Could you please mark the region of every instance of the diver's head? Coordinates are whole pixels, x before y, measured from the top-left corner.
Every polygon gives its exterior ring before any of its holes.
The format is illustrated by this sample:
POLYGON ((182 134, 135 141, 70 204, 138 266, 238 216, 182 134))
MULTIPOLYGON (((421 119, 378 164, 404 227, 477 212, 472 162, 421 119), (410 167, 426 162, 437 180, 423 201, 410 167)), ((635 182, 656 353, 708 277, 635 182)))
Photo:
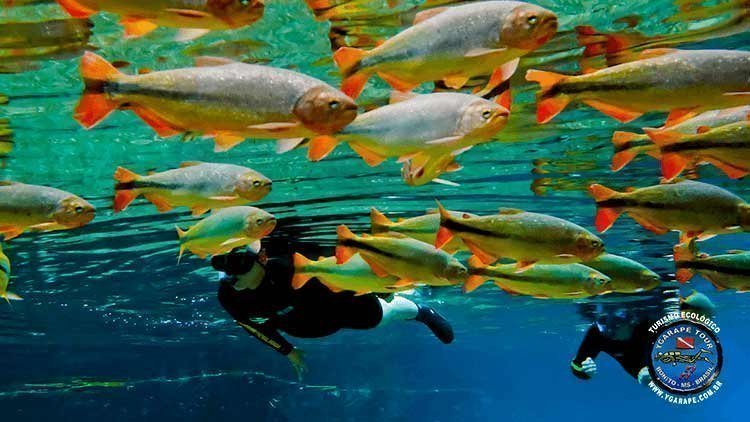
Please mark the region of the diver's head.
POLYGON ((212 256, 211 263, 213 268, 230 276, 236 276, 248 273, 252 270, 255 265, 259 265, 265 267, 267 260, 265 249, 258 254, 250 250, 237 248, 226 254, 212 256))

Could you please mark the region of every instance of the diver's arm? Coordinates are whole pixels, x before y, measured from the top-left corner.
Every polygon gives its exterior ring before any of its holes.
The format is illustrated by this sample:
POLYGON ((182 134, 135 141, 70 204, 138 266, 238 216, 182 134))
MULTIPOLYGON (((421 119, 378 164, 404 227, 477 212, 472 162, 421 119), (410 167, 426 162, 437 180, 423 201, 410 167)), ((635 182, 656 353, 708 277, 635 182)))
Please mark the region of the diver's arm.
POLYGON ((294 350, 294 346, 290 343, 267 321, 261 324, 257 324, 248 320, 241 321, 236 319, 237 324, 241 326, 245 331, 276 351, 285 356, 289 355, 294 350))
POLYGON ((588 330, 578 350, 577 354, 570 364, 573 375, 580 379, 588 380, 596 373, 596 367, 594 360, 602 350, 602 336, 600 331, 595 323, 588 330))

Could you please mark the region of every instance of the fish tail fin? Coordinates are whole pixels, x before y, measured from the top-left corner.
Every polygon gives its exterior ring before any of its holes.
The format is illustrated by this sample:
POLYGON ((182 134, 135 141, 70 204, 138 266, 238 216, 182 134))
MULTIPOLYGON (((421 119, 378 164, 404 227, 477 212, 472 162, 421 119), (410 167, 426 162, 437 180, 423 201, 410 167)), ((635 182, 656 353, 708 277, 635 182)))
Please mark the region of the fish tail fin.
POLYGON ((670 181, 679 176, 688 164, 688 160, 684 157, 679 154, 675 153, 662 154, 661 165, 662 175, 666 181, 670 181))
POLYGON ((334 53, 333 58, 343 77, 341 89, 344 93, 354 99, 356 99, 363 89, 366 83, 369 78, 369 74, 361 71, 360 66, 362 58, 367 54, 364 50, 348 47, 341 47, 334 53))
POLYGON ((114 178, 117 182, 115 186, 115 193, 113 209, 116 214, 126 209, 129 204, 139 196, 139 192, 133 186, 134 182, 140 178, 139 175, 129 170, 122 167, 118 167, 114 174, 114 178))
POLYGON ((295 253, 293 257, 293 266, 295 271, 292 280, 292 286, 295 290, 303 287, 312 277, 311 275, 308 275, 301 272, 303 268, 311 263, 311 260, 299 253, 295 253))
POLYGON ((689 281, 694 275, 694 271, 690 269, 686 268, 681 268, 676 271, 675 276, 676 280, 682 284, 683 284, 689 281))
POLYGON ((338 141, 335 137, 327 135, 315 136, 310 142, 308 149, 308 157, 311 162, 319 161, 326 157, 334 150, 338 143, 338 141))
POLYGON ((620 151, 615 152, 612 158, 612 171, 618 171, 624 167, 637 156, 637 152, 629 149, 624 149, 627 144, 637 138, 639 136, 634 133, 621 131, 617 131, 613 133, 612 142, 615 148, 615 149, 620 151))
POLYGON ((82 56, 80 70, 85 86, 84 91, 74 112, 74 117, 83 127, 88 129, 93 127, 105 118, 119 106, 118 102, 110 99, 104 91, 106 82, 111 81, 121 74, 113 65, 97 54, 88 51, 82 56))
POLYGON ((373 233, 378 233, 387 232, 392 224, 392 221, 386 216, 374 207, 372 207, 370 211, 371 229, 373 233))
MULTIPOLYGON (((611 227, 622 212, 622 209, 603 207, 599 207, 597 211, 595 219, 595 225, 598 231, 604 232, 611 227)), ((602 185, 597 184, 593 184, 588 188, 597 203, 597 204, 613 197, 619 193, 602 185)))
POLYGON ((471 275, 469 276, 464 284, 463 289, 464 293, 468 293, 473 291, 486 281, 483 277, 477 274, 471 274, 478 269, 486 268, 484 267, 488 266, 482 262, 478 257, 472 255, 467 262, 469 267, 469 271, 471 275))
POLYGON ((71 17, 76 18, 87 18, 96 13, 96 11, 84 6, 75 0, 57 0, 57 2, 71 17))
POLYGON ((336 256, 338 264, 342 264, 348 261, 356 252, 356 250, 343 244, 348 240, 356 239, 356 235, 345 225, 340 225, 337 229, 338 243, 336 249, 336 256))
POLYGON ((661 147, 672 144, 680 140, 684 135, 674 130, 664 130, 649 128, 644 128, 644 131, 654 143, 661 148, 661 147))
POLYGON ((527 81, 536 82, 540 84, 541 92, 541 97, 537 104, 537 121, 541 124, 548 122, 558 114, 563 111, 565 107, 571 102, 570 96, 564 95, 545 96, 549 91, 568 76, 551 72, 536 70, 532 69, 527 71, 526 77, 527 81))
POLYGON ((445 245, 452 239, 454 235, 452 231, 448 228, 444 226, 445 222, 450 220, 451 216, 448 210, 445 209, 439 201, 436 201, 438 206, 438 211, 440 215, 440 226, 436 235, 436 239, 435 246, 438 249, 442 248, 445 245))

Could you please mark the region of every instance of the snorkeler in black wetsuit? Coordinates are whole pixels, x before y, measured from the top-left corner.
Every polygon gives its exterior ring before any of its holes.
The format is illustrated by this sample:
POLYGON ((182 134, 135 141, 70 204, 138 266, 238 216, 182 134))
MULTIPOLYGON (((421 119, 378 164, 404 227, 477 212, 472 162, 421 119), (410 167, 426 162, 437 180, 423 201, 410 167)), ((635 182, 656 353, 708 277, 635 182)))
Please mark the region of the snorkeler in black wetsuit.
POLYGON ((356 296, 351 292, 334 293, 314 279, 298 290, 292 289, 291 280, 294 272, 290 259, 280 258, 267 259, 262 251, 260 255, 244 251, 234 251, 228 254, 212 257, 212 267, 226 274, 221 281, 218 293, 218 300, 236 322, 250 334, 278 352, 288 357, 300 377, 306 371, 301 352, 281 335, 280 331, 299 338, 318 338, 328 336, 342 329, 371 329, 392 320, 415 320, 427 325, 441 341, 447 344, 453 342, 453 332, 449 322, 431 308, 418 305, 400 296, 395 296, 387 301, 373 294, 356 296))
MULTIPOLYGON (((575 357, 570 363, 573 375, 581 379, 587 380, 597 373, 595 360, 601 351, 608 354, 618 362, 626 372, 641 384, 648 384, 650 377, 647 369, 649 352, 652 337, 649 332, 650 327, 659 317, 639 317, 638 313, 623 309, 601 316, 587 331, 575 357)), ((713 314, 713 306, 708 298, 696 292, 681 300, 677 290, 676 297, 668 298, 662 302, 662 311, 659 315, 680 310, 691 310, 706 315, 713 314)), ((669 290, 664 293, 676 291, 669 290)))

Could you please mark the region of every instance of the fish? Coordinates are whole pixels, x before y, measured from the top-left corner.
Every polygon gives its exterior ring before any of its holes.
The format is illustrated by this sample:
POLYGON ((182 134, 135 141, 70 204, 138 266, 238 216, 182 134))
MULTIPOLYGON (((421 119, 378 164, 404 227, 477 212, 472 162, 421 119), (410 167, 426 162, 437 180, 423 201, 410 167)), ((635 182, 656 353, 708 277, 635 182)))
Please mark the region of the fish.
MULTIPOLYGON (((401 172, 403 181, 409 186, 416 187, 424 185, 430 182, 456 187, 461 186, 458 183, 443 179, 439 177, 445 173, 453 173, 461 170, 464 168, 455 160, 457 156, 466 151, 466 149, 457 152, 438 156, 426 161, 423 165, 415 168, 412 160, 408 159, 403 163, 401 172)), ((417 165, 422 164, 417 161, 417 165)))
POLYGON ((378 165, 388 158, 398 157, 400 161, 411 161, 411 171, 417 171, 432 160, 449 154, 454 156, 477 144, 487 142, 507 124, 509 113, 507 108, 494 102, 473 95, 458 93, 435 93, 410 96, 402 101, 397 98, 396 102, 359 115, 353 122, 328 139, 328 144, 315 139, 311 141, 307 157, 314 162, 326 157, 340 142, 345 142, 370 166, 378 165))
MULTIPOLYGON (((399 233, 426 243, 433 245, 436 241, 437 233, 440 227, 440 214, 435 210, 429 210, 425 215, 393 221, 373 207, 370 212, 371 226, 371 233, 374 235, 387 235, 390 233, 399 233)), ((468 250, 459 238, 455 238, 450 240, 447 244, 443 245, 441 249, 449 253, 468 250)))
POLYGON ((3 252, 2 244, 0 244, 0 297, 10 304, 10 300, 16 300, 18 301, 23 300, 20 296, 7 290, 9 283, 11 275, 11 265, 8 257, 3 252))
POLYGON ((12 181, 0 181, 0 232, 6 241, 12 239, 29 230, 46 232, 50 231, 74 229, 87 225, 95 216, 95 207, 85 200, 71 193, 50 187, 26 184, 12 181))
POLYGON ((526 80, 540 83, 541 91, 537 98, 537 122, 546 124, 564 109, 571 101, 580 101, 621 122, 629 122, 650 111, 670 111, 666 125, 671 126, 694 116, 703 111, 746 105, 750 96, 750 81, 746 76, 750 71, 750 52, 731 50, 695 50, 653 49, 641 53, 641 59, 577 76, 569 76, 533 69, 527 71, 526 80))
POLYGON ((217 255, 227 253, 236 248, 248 245, 255 250, 260 250, 260 240, 272 232, 276 226, 276 218, 271 214, 258 208, 249 206, 235 206, 217 210, 187 230, 176 227, 180 246, 178 260, 178 264, 186 250, 203 259, 210 255, 217 255))
POLYGON ((0 24, 0 51, 7 49, 16 50, 12 55, 21 56, 26 50, 39 49, 47 47, 58 47, 66 45, 86 45, 92 33, 93 23, 86 19, 66 19, 54 19, 37 22, 9 22, 0 24))
POLYGON ((589 191, 595 200, 597 207, 595 222, 597 230, 601 232, 607 231, 624 211, 647 230, 660 235, 673 231, 681 231, 681 242, 695 237, 704 240, 718 234, 737 232, 750 229, 750 206, 741 198, 719 187, 700 182, 687 180, 679 180, 671 182, 637 189, 628 192, 618 192, 599 184, 591 184, 589 191))
POLYGON ((516 260, 516 271, 523 272, 538 263, 545 264, 564 264, 590 261, 604 252, 604 245, 602 240, 584 228, 568 221, 548 215, 507 208, 501 208, 497 215, 477 216, 466 213, 458 217, 438 203, 441 220, 435 246, 440 249, 455 236, 460 238, 470 251, 485 264, 492 264, 502 257, 516 260))
POLYGON ((542 46, 557 32, 557 17, 551 11, 529 3, 508 1, 482 1, 451 7, 432 8, 417 14, 414 25, 392 37, 377 47, 368 51, 343 46, 334 53, 334 60, 343 76, 342 91, 354 99, 360 94, 370 76, 376 74, 398 91, 410 91, 422 83, 441 80, 450 88, 461 89, 471 77, 492 74, 483 92, 488 92, 512 76, 517 67, 520 57, 542 46))
POLYGON ((676 268, 675 278, 681 283, 686 283, 697 273, 710 282, 719 291, 730 289, 740 292, 750 292, 750 251, 730 251, 726 254, 710 256, 704 253, 697 253, 694 240, 676 245, 674 249, 674 260, 676 268))
POLYGON ((356 296, 372 293, 391 293, 411 289, 411 286, 394 287, 399 280, 396 276, 380 277, 374 274, 368 263, 357 253, 344 264, 337 264, 337 257, 321 257, 318 261, 313 261, 296 252, 293 259, 295 273, 291 281, 294 289, 302 288, 311 278, 315 278, 332 291, 336 293, 343 291, 354 291, 356 296))
POLYGON ((138 37, 148 34, 161 26, 179 28, 183 29, 176 39, 180 41, 187 41, 203 35, 211 30, 223 30, 243 27, 254 23, 263 16, 265 0, 130 0, 126 1, 116 0, 57 0, 60 6, 73 18, 87 18, 102 10, 120 15, 120 23, 124 28, 126 37, 138 37))
POLYGON ((511 294, 532 296, 536 298, 569 299, 582 298, 605 294, 611 292, 610 278, 600 272, 585 265, 576 263, 557 265, 537 265, 519 274, 514 264, 501 264, 489 267, 476 256, 472 256, 469 260, 470 275, 463 287, 464 292, 468 293, 474 290, 487 281, 492 281, 501 289, 511 294))
POLYGON ((681 309, 696 311, 708 316, 713 316, 716 312, 716 307, 707 295, 694 290, 691 293, 684 297, 680 298, 681 309))
POLYGON ((337 230, 338 237, 336 251, 337 264, 343 264, 347 262, 357 253, 366 261, 376 275, 383 278, 393 276, 399 278, 393 286, 400 287, 412 286, 417 282, 433 286, 444 286, 458 284, 464 282, 467 275, 467 269, 452 255, 429 244, 403 235, 393 234, 389 237, 364 235, 360 237, 353 234, 345 225, 340 225, 337 230))
POLYGON ((666 130, 651 131, 647 129, 646 133, 659 148, 661 153, 661 168, 663 177, 667 180, 672 180, 680 175, 686 167, 692 163, 700 163, 707 162, 717 167, 733 180, 746 176, 750 170, 750 120, 744 120, 739 122, 729 124, 711 129, 707 128, 700 133, 687 135, 676 131, 666 130))
POLYGON ((124 75, 103 58, 91 52, 86 52, 81 61, 81 73, 86 87, 74 113, 74 118, 85 128, 90 129, 118 108, 132 110, 161 136, 166 137, 187 133, 213 137, 218 151, 227 151, 248 137, 300 142, 304 139, 335 133, 355 119, 358 109, 353 100, 324 82, 310 76, 284 69, 206 58, 197 60, 198 67, 159 71, 137 75, 124 75))
POLYGON ((586 262, 585 265, 598 271, 604 274, 610 278, 609 288, 614 292, 621 293, 636 293, 653 289, 659 285, 661 281, 661 277, 659 275, 640 263, 631 259, 613 254, 605 253, 594 259, 586 262))
POLYGON ((142 176, 119 166, 114 175, 116 181, 115 190, 114 209, 115 213, 125 210, 131 201, 141 195, 154 204, 160 213, 182 206, 190 208, 194 217, 200 216, 209 210, 247 204, 262 199, 272 190, 272 181, 263 175, 249 168, 230 164, 195 162, 184 162, 178 169, 142 176))
MULTIPOLYGON (((707 111, 689 119, 668 127, 654 128, 643 128, 651 134, 658 133, 664 131, 675 132, 683 134, 694 134, 706 132, 710 129, 715 128, 729 124, 747 120, 750 115, 750 106, 739 106, 731 108, 707 111)), ((615 151, 612 161, 612 171, 619 171, 640 153, 646 153, 657 159, 661 159, 661 154, 659 148, 651 139, 649 134, 638 134, 621 131, 617 131, 613 133, 612 141, 615 151)))

